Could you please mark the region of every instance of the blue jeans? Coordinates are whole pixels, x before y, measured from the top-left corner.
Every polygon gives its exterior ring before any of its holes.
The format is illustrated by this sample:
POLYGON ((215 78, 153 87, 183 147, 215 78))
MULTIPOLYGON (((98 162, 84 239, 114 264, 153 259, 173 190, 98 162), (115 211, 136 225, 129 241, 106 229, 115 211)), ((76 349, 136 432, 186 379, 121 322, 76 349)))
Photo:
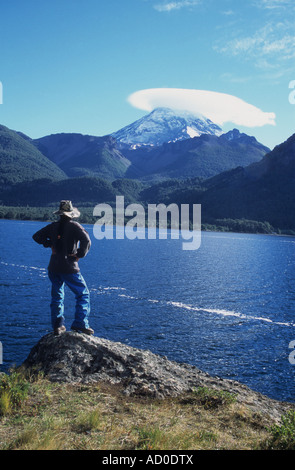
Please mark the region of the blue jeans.
POLYGON ((52 288, 51 293, 52 297, 50 306, 51 310, 51 321, 53 329, 57 328, 63 325, 65 319, 64 316, 64 286, 67 285, 75 295, 76 299, 75 318, 72 324, 72 327, 81 328, 89 328, 88 318, 90 311, 90 294, 84 279, 80 272, 76 273, 65 274, 48 272, 49 278, 52 284, 52 288))

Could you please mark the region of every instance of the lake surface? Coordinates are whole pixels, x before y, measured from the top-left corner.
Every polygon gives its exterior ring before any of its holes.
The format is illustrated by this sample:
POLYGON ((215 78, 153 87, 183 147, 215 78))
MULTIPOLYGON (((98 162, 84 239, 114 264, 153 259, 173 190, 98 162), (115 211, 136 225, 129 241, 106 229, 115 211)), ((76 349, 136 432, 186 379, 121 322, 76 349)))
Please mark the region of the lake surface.
MULTIPOLYGON (((91 251, 80 263, 81 271, 86 280, 91 293, 91 311, 90 324, 98 336, 164 355, 173 360, 192 364, 213 375, 237 380, 269 396, 280 400, 295 401, 295 366, 289 363, 289 345, 295 338, 295 238, 260 235, 203 232, 201 249, 194 251, 182 251, 182 240, 96 240, 93 235, 93 227, 85 225, 92 239, 91 251)), ((50 251, 33 242, 31 235, 46 224, 39 222, 0 220, 1 251, 0 256, 0 279, 1 319, 0 338, 3 348, 3 363, 0 370, 7 371, 11 365, 22 363, 32 348, 41 337, 51 331, 50 318, 50 283, 46 274, 50 251)), ((66 289, 66 326, 71 327, 75 302, 71 292, 66 289)))

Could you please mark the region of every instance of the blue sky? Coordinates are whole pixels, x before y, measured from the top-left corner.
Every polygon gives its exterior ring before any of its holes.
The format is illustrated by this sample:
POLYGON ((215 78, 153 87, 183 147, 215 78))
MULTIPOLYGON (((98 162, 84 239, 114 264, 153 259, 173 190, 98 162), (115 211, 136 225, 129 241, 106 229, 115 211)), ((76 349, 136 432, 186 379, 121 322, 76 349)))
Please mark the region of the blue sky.
POLYGON ((14 0, 2 3, 0 19, 0 80, 3 86, 3 102, 0 106, 0 123, 35 138, 59 132, 78 132, 84 134, 105 135, 115 131, 148 113, 130 104, 128 97, 139 90, 162 89, 202 90, 232 95, 260 109, 265 113, 276 113, 275 126, 270 124, 259 127, 244 127, 227 121, 223 127, 225 131, 237 127, 272 148, 286 139, 295 132, 295 106, 289 102, 289 83, 295 79, 295 0, 167 0, 32 0, 14 0))

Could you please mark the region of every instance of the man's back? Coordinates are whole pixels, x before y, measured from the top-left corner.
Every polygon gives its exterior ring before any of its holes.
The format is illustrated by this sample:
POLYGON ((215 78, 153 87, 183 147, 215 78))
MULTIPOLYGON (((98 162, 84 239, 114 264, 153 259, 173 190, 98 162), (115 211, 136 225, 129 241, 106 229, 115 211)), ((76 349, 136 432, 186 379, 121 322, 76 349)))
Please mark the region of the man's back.
POLYGON ((91 245, 90 237, 84 228, 77 222, 63 216, 60 221, 51 223, 33 235, 33 239, 38 243, 44 245, 42 246, 52 248, 52 254, 48 268, 50 272, 70 273, 79 272, 78 259, 85 257, 89 250, 91 245))

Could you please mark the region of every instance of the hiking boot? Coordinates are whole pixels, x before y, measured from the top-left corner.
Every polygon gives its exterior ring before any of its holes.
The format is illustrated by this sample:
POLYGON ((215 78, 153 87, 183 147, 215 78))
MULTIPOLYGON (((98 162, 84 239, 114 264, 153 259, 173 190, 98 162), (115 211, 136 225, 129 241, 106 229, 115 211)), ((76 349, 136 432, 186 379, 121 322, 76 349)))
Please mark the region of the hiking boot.
POLYGON ((94 330, 90 328, 85 328, 71 327, 72 330, 77 332, 79 333, 83 333, 91 336, 92 335, 94 334, 94 330))
POLYGON ((57 336, 65 332, 66 331, 66 327, 64 326, 60 326, 62 327, 55 328, 54 331, 54 335, 57 336))

